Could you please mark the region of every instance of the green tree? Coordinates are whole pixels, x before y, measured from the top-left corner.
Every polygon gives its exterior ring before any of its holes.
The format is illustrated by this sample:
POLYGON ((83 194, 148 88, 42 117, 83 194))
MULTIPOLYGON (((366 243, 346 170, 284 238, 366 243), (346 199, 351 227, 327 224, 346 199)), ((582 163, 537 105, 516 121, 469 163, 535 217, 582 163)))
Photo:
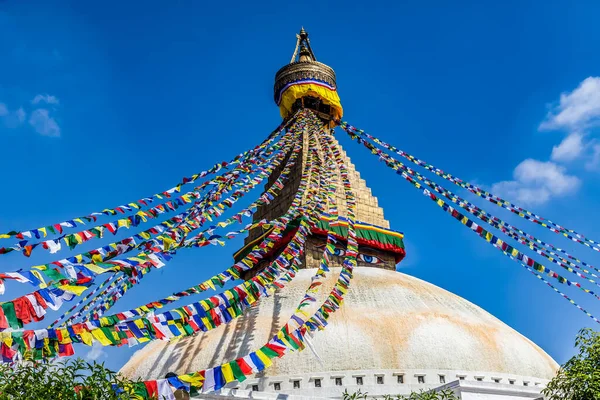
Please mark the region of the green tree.
POLYGON ((453 391, 449 390, 443 390, 438 392, 429 391, 425 392, 424 391, 418 392, 413 392, 407 396, 398 396, 397 399, 400 400, 459 400, 459 398, 455 395, 453 391))
POLYGON ((41 399, 64 400, 109 400, 142 399, 144 395, 143 383, 131 381, 97 363, 91 364, 79 359, 56 363, 27 362, 14 366, 0 363, 0 400, 37 400, 41 399))
MULTIPOLYGON (((405 396, 401 395, 382 395, 383 400, 459 400, 457 396, 450 390, 443 390, 439 392, 428 391, 414 392, 409 395, 405 396)), ((342 395, 342 400, 363 400, 368 398, 367 393, 363 393, 360 389, 359 391, 354 393, 349 393, 346 389, 342 395)))
POLYGON ((545 397, 550 400, 600 400, 600 332, 596 332, 591 329, 587 328, 581 330, 576 337, 575 345, 579 352, 562 366, 556 375, 542 392, 545 397))

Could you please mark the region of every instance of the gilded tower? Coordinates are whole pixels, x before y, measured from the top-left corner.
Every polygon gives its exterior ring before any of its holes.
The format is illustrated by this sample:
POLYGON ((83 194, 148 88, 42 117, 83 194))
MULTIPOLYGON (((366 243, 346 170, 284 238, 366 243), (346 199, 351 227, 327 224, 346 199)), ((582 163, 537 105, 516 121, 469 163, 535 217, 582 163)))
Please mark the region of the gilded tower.
MULTIPOLYGON (((310 43, 308 33, 302 28, 297 37, 296 45, 290 63, 281 68, 276 74, 274 88, 274 100, 279 107, 282 118, 289 118, 300 109, 309 109, 317 115, 326 127, 334 127, 343 115, 343 110, 337 90, 336 75, 332 68, 317 60, 310 43)), ((350 182, 357 200, 357 231, 360 248, 359 265, 395 270, 395 265, 405 256, 401 233, 390 230, 390 224, 384 217, 383 209, 379 206, 378 201, 340 145, 341 156, 350 174, 350 182)), ((269 204, 259 207, 254 215, 254 220, 273 220, 284 214, 290 205, 299 185, 302 172, 306 163, 308 148, 308 138, 303 134, 301 162, 296 163, 286 185, 279 195, 269 204)), ((328 213, 321 216, 321 224, 315 229, 306 244, 303 268, 317 268, 322 255, 322 249, 331 219, 328 213)), ((236 261, 242 257, 267 234, 258 228, 251 231, 245 241, 245 246, 233 255, 236 261)), ((340 217, 345 218, 345 197, 343 188, 338 178, 335 198, 340 217)), ((345 228, 343 219, 338 227, 333 227, 334 231, 343 242, 345 228)), ((283 165, 270 176, 266 187, 270 187, 279 175, 283 165)), ((263 260, 263 265, 267 264, 278 254, 275 250, 271 255, 263 260)), ((262 270, 260 266, 250 271, 247 277, 255 274, 262 270)), ((338 254, 344 251, 341 242, 338 254)))

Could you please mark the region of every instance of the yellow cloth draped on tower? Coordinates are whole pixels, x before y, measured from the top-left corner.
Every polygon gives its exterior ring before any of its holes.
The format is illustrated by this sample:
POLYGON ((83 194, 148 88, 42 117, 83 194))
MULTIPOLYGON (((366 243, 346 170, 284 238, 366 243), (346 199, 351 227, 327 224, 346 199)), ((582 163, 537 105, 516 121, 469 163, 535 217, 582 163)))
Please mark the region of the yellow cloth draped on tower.
POLYGON ((336 120, 339 120, 343 115, 343 110, 339 96, 336 90, 328 85, 313 81, 309 83, 300 81, 289 85, 283 89, 279 104, 281 116, 286 119, 292 112, 292 106, 297 99, 307 96, 310 96, 319 98, 326 104, 330 105, 333 111, 333 115, 336 120))

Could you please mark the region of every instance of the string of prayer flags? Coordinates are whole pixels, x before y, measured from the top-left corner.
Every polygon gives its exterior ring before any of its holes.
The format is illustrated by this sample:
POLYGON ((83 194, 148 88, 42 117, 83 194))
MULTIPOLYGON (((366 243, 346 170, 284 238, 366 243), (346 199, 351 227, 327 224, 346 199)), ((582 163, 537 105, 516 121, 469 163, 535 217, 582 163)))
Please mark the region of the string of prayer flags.
MULTIPOLYGON (((109 316, 100 318, 101 312, 92 319, 100 319, 100 326, 109 326, 117 322, 114 321, 121 321, 138 316, 144 316, 148 313, 161 308, 186 296, 200 293, 211 289, 215 291, 217 287, 222 288, 228 280, 239 279, 240 274, 254 267, 283 237, 281 233, 285 227, 281 226, 272 231, 270 235, 263 241, 259 244, 255 245, 250 254, 226 270, 211 277, 201 283, 161 299, 155 300, 144 305, 119 313, 114 316, 109 316)), ((248 226, 257 226, 255 223, 248 226)))
MULTIPOLYGON (((362 144, 387 165, 393 169, 417 189, 422 190, 424 195, 433 201, 441 208, 463 224, 468 227, 480 237, 510 258, 538 272, 546 274, 555 279, 560 283, 578 287, 583 291, 599 299, 600 299, 594 292, 584 288, 578 283, 570 281, 560 275, 534 260, 499 238, 456 210, 427 189, 423 189, 421 184, 407 174, 406 167, 400 167, 401 163, 390 156, 377 149, 372 145, 358 135, 348 131, 350 137, 362 144)), ((587 314, 590 314, 579 306, 578 308, 587 314)))
MULTIPOLYGON (((429 180, 417 172, 408 168, 398 161, 390 157, 364 140, 362 143, 374 154, 376 154, 390 166, 399 172, 405 173, 415 177, 426 185, 452 202, 483 221, 498 229, 520 243, 524 244, 537 253, 564 269, 600 287, 597 282, 572 268, 581 269, 579 265, 573 263, 559 256, 557 259, 546 253, 546 251, 539 248, 536 242, 541 242, 534 237, 519 229, 511 226, 507 223, 472 204, 434 182, 429 180)), ((587 292, 593 294, 595 293, 585 289, 581 289, 587 292)), ((571 282, 576 286, 580 286, 577 282, 571 282)), ((583 269, 587 274, 590 271, 583 269)), ((592 276, 597 277, 594 273, 592 276)), ((409 180, 413 178, 406 178, 409 180)))
POLYGON ((353 269, 357 266, 358 245, 355 226, 356 220, 356 199, 350 182, 348 169, 344 163, 339 147, 333 141, 331 136, 325 133, 319 136, 323 142, 323 146, 334 158, 340 171, 340 175, 344 190, 346 201, 346 207, 348 226, 348 236, 346 246, 346 252, 339 276, 330 293, 326 300, 305 324, 308 330, 312 331, 324 329, 331 314, 340 308, 349 287, 353 274, 353 269))
MULTIPOLYGON (((138 273, 138 274, 141 278, 142 275, 143 277, 144 271, 142 268, 138 273)), ((279 177, 282 179, 285 177, 283 176, 279 177)), ((113 285, 115 284, 111 285, 111 287, 115 286, 113 285)), ((114 300, 114 296, 112 299, 114 300)), ((128 282, 130 282, 129 280, 128 282)))
POLYGON ((470 183, 460 179, 397 148, 382 141, 351 125, 346 122, 341 122, 341 127, 349 133, 352 132, 366 137, 383 147, 398 154, 416 164, 457 185, 500 207, 507 209, 520 217, 542 226, 556 233, 559 233, 573 241, 584 245, 596 251, 600 251, 600 242, 586 238, 585 236, 571 229, 568 229, 562 226, 514 204, 498 196, 492 194, 470 183))
MULTIPOLYGON (((289 351, 303 350, 304 346, 304 337, 307 331, 308 323, 290 332, 287 324, 263 347, 243 357, 217 367, 179 376, 178 379, 184 382, 194 381, 194 386, 204 392, 208 392, 219 389, 228 383, 235 381, 242 381, 248 376, 268 368, 272 363, 272 359, 283 356, 289 351)), ((340 284, 332 294, 339 305, 338 292, 339 288, 347 288, 351 275, 351 271, 356 262, 356 257, 358 246, 355 238, 354 225, 354 211, 356 204, 350 185, 346 169, 346 174, 342 174, 342 179, 345 183, 349 220, 349 249, 348 262, 343 263, 346 272, 341 279, 340 284)), ((332 307, 325 303, 321 315, 328 315, 336 310, 332 307)), ((338 159, 341 163, 340 168, 345 170, 338 151, 338 159)), ((299 229, 307 226, 302 223, 299 229)), ((303 178, 308 177, 303 173, 303 178)), ((311 160, 307 160, 308 165, 311 160)), ((317 319, 323 317, 317 316, 317 319)))
MULTIPOLYGON (((52 266, 67 268, 72 267, 77 268, 84 274, 92 269, 90 276, 105 272, 102 268, 91 267, 92 264, 104 263, 113 258, 139 248, 143 247, 150 250, 154 247, 170 247, 174 241, 172 237, 174 235, 177 240, 188 231, 195 230, 213 215, 220 215, 222 203, 218 203, 200 215, 194 217, 191 221, 186 219, 192 214, 193 210, 189 210, 159 224, 147 230, 135 235, 82 254, 36 267, 36 271, 22 271, 18 273, 10 273, 0 274, 0 279, 14 279, 20 282, 27 282, 38 286, 45 280, 23 276, 27 273, 40 276, 40 270, 47 275, 53 271, 52 266), (89 259, 90 264, 85 264, 88 269, 81 271, 84 256, 89 259), (156 239, 148 240, 152 234, 160 234, 156 239), (144 240, 137 245, 136 240, 144 240)), ((254 180, 248 180, 243 187, 237 190, 227 199, 227 203, 230 207, 240 198, 268 177, 271 172, 276 169, 285 156, 285 152, 281 152, 254 180)), ((254 203, 244 211, 244 215, 250 214, 258 203, 254 203)), ((220 191, 227 189, 225 185, 220 191)), ((289 176, 282 176, 283 180, 289 176)), ((232 224, 235 220, 228 222, 232 224)))
POLYGON ((93 212, 88 215, 51 225, 26 231, 11 231, 0 235, 0 239, 4 239, 15 237, 22 240, 35 238, 38 239, 45 237, 49 234, 61 234, 65 228, 74 228, 80 225, 91 222, 95 222, 98 216, 123 214, 134 210, 138 210, 152 202, 156 199, 170 198, 172 194, 180 192, 181 187, 185 184, 191 183, 210 174, 218 172, 223 168, 227 168, 245 161, 269 146, 287 127, 292 121, 291 119, 281 123, 264 141, 252 149, 244 152, 240 154, 230 161, 217 163, 212 167, 204 171, 182 179, 180 183, 174 187, 164 191, 128 204, 119 206, 112 209, 106 209, 101 212, 93 212))
POLYGON ((126 275, 119 274, 115 274, 110 276, 92 291, 85 296, 62 315, 47 327, 51 328, 58 324, 61 320, 67 317, 64 322, 59 325, 63 326, 67 324, 71 321, 81 316, 105 291, 109 291, 113 285, 117 285, 121 282, 126 279, 126 275), (79 310, 72 314, 70 314, 88 300, 91 301, 85 305, 79 310), (104 289, 107 284, 108 286, 104 289))
POLYGON ((83 343, 89 345, 96 341, 105 346, 120 346, 124 344, 132 345, 158 339, 170 339, 181 336, 187 336, 199 331, 211 330, 242 315, 244 309, 248 308, 264 295, 271 293, 278 287, 284 287, 283 282, 289 282, 295 275, 302 254, 303 240, 293 240, 278 258, 279 262, 275 262, 251 279, 216 296, 161 314, 146 318, 138 318, 128 322, 110 327, 105 327, 95 321, 71 325, 64 328, 37 330, 13 331, 0 334, 2 354, 31 354, 34 359, 61 356, 65 353, 58 350, 60 344, 69 347, 68 355, 73 354, 72 343, 83 343), (31 338, 27 341, 19 341, 14 338, 31 338), (39 338, 43 339, 40 352, 33 349, 40 349, 39 338), (274 285, 277 280, 282 281, 274 285))
MULTIPOLYGON (((149 268, 140 268, 137 273, 138 279, 129 279, 123 282, 122 287, 118 289, 115 293, 111 293, 110 297, 103 302, 97 305, 97 309, 99 309, 101 313, 99 314, 98 313, 94 314, 94 318, 98 318, 99 315, 108 309, 115 303, 117 299, 121 297, 125 292, 135 284, 139 283, 139 279, 144 276, 145 273, 149 271, 149 268)), ((90 303, 83 308, 80 312, 70 318, 71 319, 79 315, 87 310, 93 303, 90 303)), ((216 235, 212 235, 206 242, 211 242, 215 240, 214 237, 216 235)), ((252 227, 253 227, 252 223, 241 231, 246 231, 252 227)), ((117 283, 113 283, 108 289, 114 287, 117 283)), ((258 223, 263 225, 267 221, 262 221, 258 223)), ((227 238, 235 237, 230 233, 227 238)), ((212 281, 206 283, 207 285, 211 285, 212 281)), ((144 267, 143 263, 140 267, 144 267)), ((284 176, 279 177, 284 179, 284 176)))
MULTIPOLYGON (((201 198, 200 192, 210 184, 216 184, 223 181, 223 177, 218 177, 214 179, 206 181, 201 185, 186 193, 176 198, 143 211, 143 210, 138 211, 133 215, 78 232, 61 236, 57 238, 35 243, 30 243, 26 240, 22 240, 13 246, 0 248, 0 255, 9 253, 13 251, 20 251, 24 255, 29 257, 34 249, 41 247, 53 254, 61 250, 62 246, 62 242, 72 250, 77 246, 94 238, 102 238, 106 230, 115 236, 120 228, 130 229, 132 227, 136 227, 150 219, 156 218, 165 213, 177 210, 178 208, 201 198)), ((282 140, 274 145, 262 154, 257 156, 260 161, 257 165, 263 164, 270 165, 265 158, 284 147, 290 140, 282 140)), ((246 165, 242 163, 238 169, 243 171, 246 165)), ((240 182, 234 182, 233 185, 240 185, 240 182)), ((252 172, 251 168, 244 172, 252 172)), ((265 167, 261 169, 265 173, 265 167)))

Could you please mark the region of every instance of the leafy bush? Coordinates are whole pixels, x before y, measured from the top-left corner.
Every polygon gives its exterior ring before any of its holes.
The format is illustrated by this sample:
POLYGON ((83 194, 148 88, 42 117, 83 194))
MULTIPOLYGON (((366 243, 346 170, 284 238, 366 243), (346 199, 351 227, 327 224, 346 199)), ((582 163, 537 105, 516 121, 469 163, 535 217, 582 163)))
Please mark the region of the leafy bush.
MULTIPOLYGON (((401 395, 391 396, 393 395, 384 395, 381 397, 385 400, 460 400, 451 390, 443 390, 439 392, 423 392, 425 391, 417 392, 413 392, 409 395, 405 396, 401 395)), ((348 393, 347 388, 342 395, 342 400, 364 400, 368 398, 366 391, 364 394, 360 389, 356 392, 352 393, 348 393)))
POLYGON ((42 399, 63 400, 118 400, 140 398, 135 396, 135 388, 142 383, 128 380, 98 363, 91 364, 79 359, 56 363, 25 363, 14 366, 0 363, 0 399, 13 400, 38 400, 42 399))
POLYGON ((579 353, 566 362, 560 369, 557 374, 542 392, 545 397, 550 400, 600 400, 600 332, 596 332, 591 329, 587 328, 580 330, 576 338, 575 345, 579 350, 579 353))

